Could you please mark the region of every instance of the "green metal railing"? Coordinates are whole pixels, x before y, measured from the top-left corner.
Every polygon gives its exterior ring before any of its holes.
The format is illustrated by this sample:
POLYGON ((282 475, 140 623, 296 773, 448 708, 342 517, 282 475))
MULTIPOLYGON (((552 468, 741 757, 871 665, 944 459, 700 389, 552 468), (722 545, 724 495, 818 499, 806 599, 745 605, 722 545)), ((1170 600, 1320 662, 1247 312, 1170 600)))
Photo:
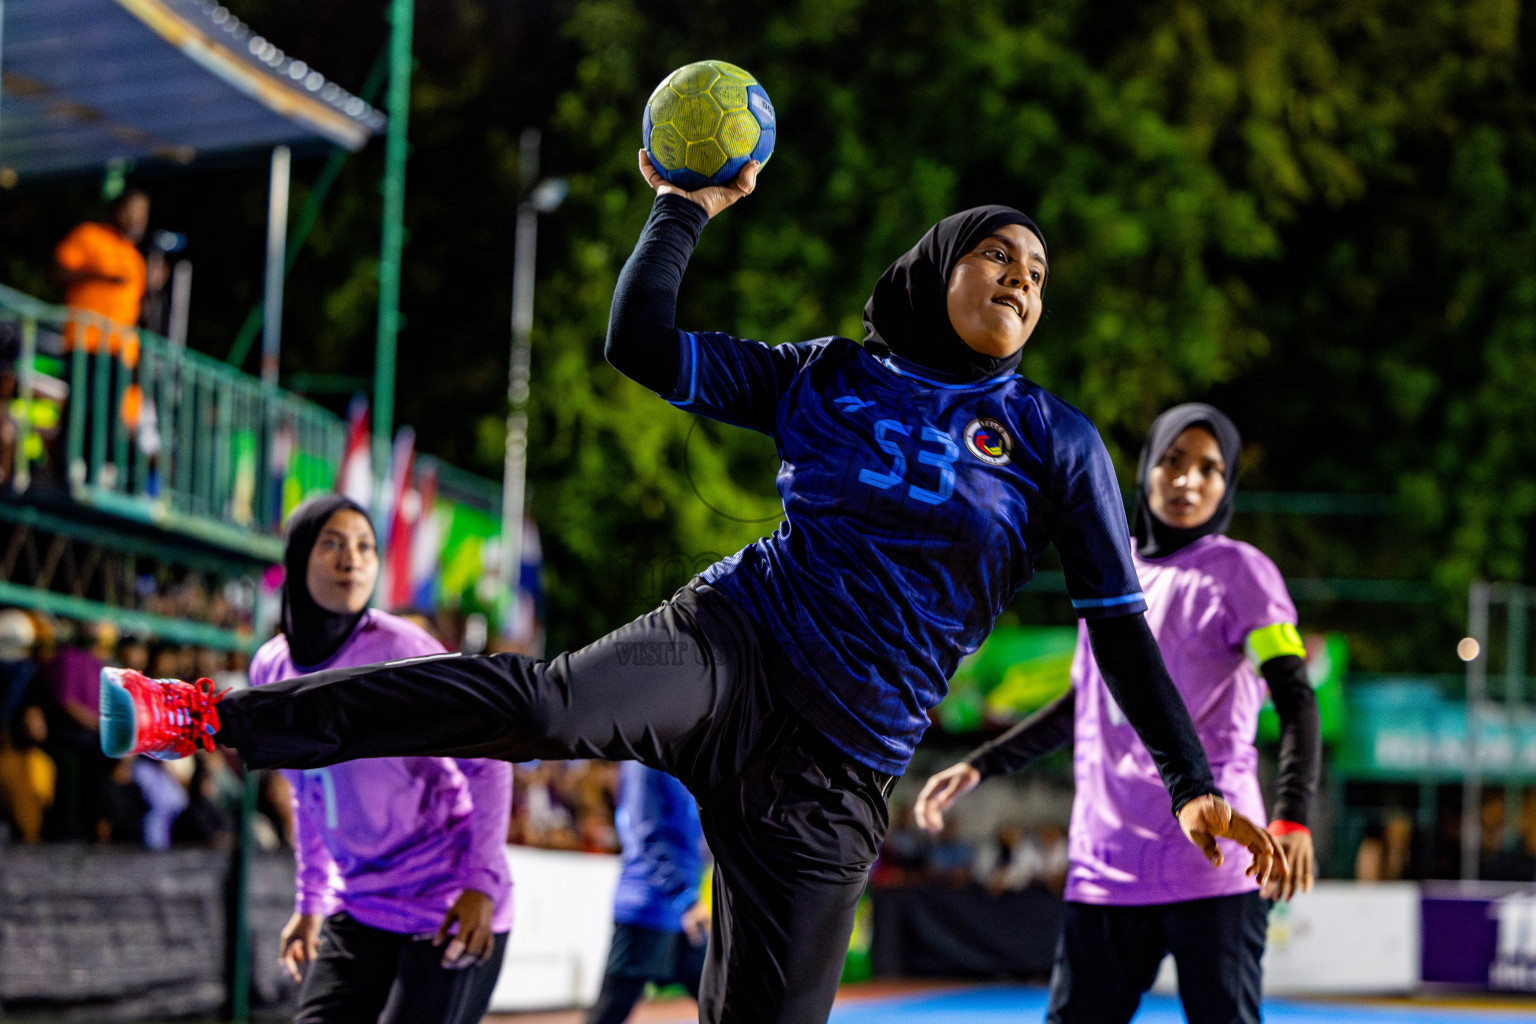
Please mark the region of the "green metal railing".
POLYGON ((240 373, 220 361, 176 345, 152 332, 121 327, 87 311, 49 305, 0 285, 0 317, 20 324, 21 350, 11 415, 18 429, 11 477, 18 492, 45 482, 67 487, 75 500, 276 561, 283 512, 311 493, 332 489, 343 455, 346 427, 339 417, 309 402, 240 373), (39 332, 52 330, 63 340, 63 359, 38 359, 39 332))

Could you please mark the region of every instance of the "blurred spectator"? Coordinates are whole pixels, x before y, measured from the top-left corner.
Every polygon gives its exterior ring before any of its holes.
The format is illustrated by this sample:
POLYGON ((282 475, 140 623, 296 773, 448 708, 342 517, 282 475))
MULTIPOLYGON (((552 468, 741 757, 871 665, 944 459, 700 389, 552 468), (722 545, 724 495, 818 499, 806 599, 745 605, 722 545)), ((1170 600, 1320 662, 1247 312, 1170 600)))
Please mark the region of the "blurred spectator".
POLYGON ((142 841, 145 848, 153 850, 168 850, 172 841, 172 827, 177 818, 189 805, 188 791, 177 777, 171 773, 166 763, 147 757, 137 757, 132 761, 132 776, 142 794, 147 806, 142 825, 142 841))
POLYGON ((931 847, 929 855, 929 869, 931 879, 938 884, 961 888, 969 882, 975 855, 975 849, 961 836, 954 816, 948 816, 944 828, 931 847))
POLYGON ((977 850, 972 869, 974 880, 993 895, 1011 891, 1022 891, 1042 875, 1043 861, 1039 845, 1018 824, 1005 824, 998 828, 992 839, 977 850))
POLYGON ((147 640, 140 636, 128 634, 120 640, 116 659, 119 667, 129 668, 142 673, 147 673, 150 659, 150 648, 147 640))
POLYGON ((54 800, 56 776, 55 764, 40 747, 47 737, 46 716, 37 704, 27 704, 18 713, 0 740, 0 801, 23 842, 36 843, 41 840, 44 813, 54 800))
POLYGON ((134 763, 136 758, 125 758, 113 762, 103 785, 101 804, 102 814, 95 825, 97 842, 125 845, 143 845, 144 821, 150 807, 135 776, 134 763))
POLYGON ((38 639, 36 625, 32 617, 20 609, 8 608, 0 611, 0 731, 8 727, 13 717, 21 708, 36 676, 36 663, 32 657, 38 639))
MULTIPOLYGON (((138 248, 149 223, 150 203, 146 194, 136 189, 126 190, 111 204, 107 223, 85 222, 73 229, 55 248, 56 275, 64 287, 64 305, 94 314, 127 329, 108 331, 107 350, 131 369, 137 365, 139 341, 132 327, 138 323, 147 282, 146 262, 138 248)), ((81 334, 86 352, 95 353, 100 348, 102 329, 94 323, 82 327, 71 321, 65 333, 65 351, 71 350, 81 334)))
POLYGON ((182 648, 175 644, 163 643, 153 647, 150 652, 148 675, 153 678, 189 678, 183 671, 185 667, 182 648))
POLYGON ((1056 822, 1048 822, 1038 827, 1036 834, 1041 857, 1041 869, 1037 881, 1059 897, 1063 894, 1070 864, 1067 829, 1061 824, 1056 822))
POLYGON ((1385 822, 1368 828, 1356 852, 1355 876, 1358 881, 1370 882, 1399 880, 1410 877, 1413 829, 1413 820, 1399 810, 1389 814, 1385 822))
POLYGON ((179 845, 194 845, 226 850, 233 848, 240 786, 221 755, 206 751, 198 751, 193 759, 194 769, 187 787, 188 805, 176 818, 170 832, 171 841, 179 845), (226 780, 234 785, 233 791, 225 784, 226 780))
POLYGON ((254 836, 261 849, 270 851, 282 848, 293 849, 292 788, 286 778, 278 770, 263 770, 261 774, 255 818, 252 822, 254 836))
POLYGON ((102 784, 110 762, 101 754, 98 737, 100 660, 96 654, 96 633, 88 624, 77 624, 52 658, 42 665, 39 681, 49 709, 47 751, 58 768, 58 794, 44 827, 48 839, 88 840, 97 833, 97 821, 101 816, 102 784))
POLYGON ((512 841, 532 846, 555 849, 575 849, 580 845, 574 830, 574 819, 570 811, 557 795, 553 782, 556 762, 541 761, 515 766, 514 801, 510 831, 512 841))
POLYGON ((619 766, 612 762, 594 760, 529 762, 515 766, 514 799, 508 842, 536 847, 600 853, 618 853, 619 843, 614 823, 619 766))
POLYGON ((929 836, 915 825, 911 804, 903 802, 892 806, 891 824, 872 878, 875 885, 896 887, 921 884, 926 878, 928 864, 929 836))

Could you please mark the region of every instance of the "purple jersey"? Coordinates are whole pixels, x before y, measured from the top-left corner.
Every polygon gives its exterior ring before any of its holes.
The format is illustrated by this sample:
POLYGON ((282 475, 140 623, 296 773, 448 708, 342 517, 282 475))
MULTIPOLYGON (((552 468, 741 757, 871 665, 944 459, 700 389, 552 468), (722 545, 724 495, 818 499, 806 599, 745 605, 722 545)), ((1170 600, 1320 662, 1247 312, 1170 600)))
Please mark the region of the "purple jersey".
MULTIPOLYGON (((479 890, 494 900, 493 930, 502 934, 512 926, 511 881, 504 850, 511 804, 512 770, 507 762, 432 757, 367 758, 315 770, 283 770, 293 788, 297 912, 327 915, 343 909, 362 924, 387 931, 420 936, 435 933, 448 909, 465 889, 479 890)), ((331 659, 306 671, 357 666, 444 652, 442 646, 416 625, 372 609, 331 659)), ((250 666, 251 684, 260 685, 303 675, 291 662, 286 638, 278 635, 261 647, 250 666)))
MULTIPOLYGON (((1219 789, 1238 812, 1261 824, 1265 820, 1254 739, 1265 686, 1244 652, 1249 633, 1273 624, 1296 624, 1296 612, 1277 567, 1256 547, 1214 534, 1159 560, 1134 559, 1148 606, 1146 617, 1205 748, 1219 789)), ((1257 890, 1256 882, 1244 874, 1251 857, 1239 844, 1220 839, 1225 863, 1213 869, 1198 848, 1186 840, 1169 808, 1166 790, 1145 747, 1110 696, 1090 651, 1085 628, 1081 628, 1071 676, 1075 690, 1074 771, 1076 790, 1070 829, 1070 869, 1065 895, 1068 900, 1101 905, 1149 905, 1237 894, 1257 890)))

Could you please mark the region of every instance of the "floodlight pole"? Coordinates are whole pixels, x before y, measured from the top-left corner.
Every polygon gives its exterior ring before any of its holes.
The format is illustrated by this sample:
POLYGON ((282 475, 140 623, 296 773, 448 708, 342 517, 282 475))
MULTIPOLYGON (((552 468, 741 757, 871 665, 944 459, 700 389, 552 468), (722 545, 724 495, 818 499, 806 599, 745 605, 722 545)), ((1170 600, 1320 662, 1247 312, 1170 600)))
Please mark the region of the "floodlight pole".
POLYGON ((261 379, 264 389, 277 389, 281 339, 281 329, 291 169, 291 155, 288 147, 280 145, 273 149, 271 157, 267 242, 266 251, 261 379))
POLYGON ((376 516, 383 516, 393 424, 397 339, 401 322, 399 304, 404 227, 403 222, 406 162, 408 155, 407 133, 412 63, 413 0, 390 0, 390 73, 383 195, 383 221, 379 279, 379 295, 373 413, 373 450, 376 516))
POLYGON ((1487 582, 1475 580, 1469 591, 1468 634, 1477 644, 1475 656, 1466 661, 1466 726, 1461 839, 1461 879, 1474 880, 1478 879, 1482 840, 1481 799, 1482 793, 1481 764, 1481 715, 1486 696, 1486 670, 1488 655, 1489 619, 1491 588, 1487 582))
POLYGON ((530 347, 538 211, 528 198, 537 181, 541 136, 537 129, 528 128, 520 136, 520 173, 523 197, 519 206, 515 229, 508 394, 508 413, 505 441, 500 578, 509 591, 507 622, 501 623, 504 634, 515 621, 518 611, 525 497, 527 424, 526 405, 529 391, 530 347))
POLYGON ((505 626, 515 622, 518 610, 522 557, 526 478, 527 422, 526 408, 529 395, 532 316, 535 282, 537 215, 554 211, 564 200, 569 184, 561 177, 538 181, 541 133, 535 128, 524 129, 520 139, 520 173, 522 193, 515 229, 508 394, 508 412, 505 447, 500 578, 511 594, 505 626))

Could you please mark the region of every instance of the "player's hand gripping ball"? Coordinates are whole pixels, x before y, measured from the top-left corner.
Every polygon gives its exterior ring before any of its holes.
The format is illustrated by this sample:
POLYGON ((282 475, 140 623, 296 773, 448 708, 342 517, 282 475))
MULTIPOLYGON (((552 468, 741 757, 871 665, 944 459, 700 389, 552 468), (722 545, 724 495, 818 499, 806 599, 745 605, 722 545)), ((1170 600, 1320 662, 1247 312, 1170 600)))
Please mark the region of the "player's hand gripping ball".
POLYGON ((773 149, 776 131, 774 110, 765 90, 750 73, 725 61, 707 60, 684 65, 666 77, 647 100, 642 121, 643 144, 654 168, 669 182, 689 191, 730 182, 751 159, 765 164, 773 149))

